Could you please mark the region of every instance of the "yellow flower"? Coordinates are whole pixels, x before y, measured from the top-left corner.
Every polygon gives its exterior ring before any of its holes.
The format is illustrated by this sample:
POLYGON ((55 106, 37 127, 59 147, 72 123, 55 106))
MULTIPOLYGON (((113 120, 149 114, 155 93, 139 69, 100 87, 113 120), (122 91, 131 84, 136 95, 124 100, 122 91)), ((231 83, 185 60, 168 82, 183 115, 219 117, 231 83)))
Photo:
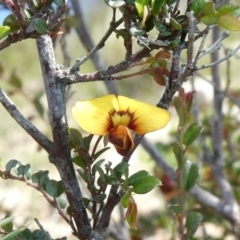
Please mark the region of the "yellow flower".
POLYGON ((72 109, 73 115, 79 125, 86 131, 90 133, 104 136, 108 134, 109 140, 115 147, 119 154, 125 156, 134 146, 133 138, 130 130, 131 130, 138 134, 145 134, 165 127, 170 119, 170 115, 168 111, 123 96, 112 95, 109 95, 86 101, 82 101, 76 102, 75 106, 72 109))

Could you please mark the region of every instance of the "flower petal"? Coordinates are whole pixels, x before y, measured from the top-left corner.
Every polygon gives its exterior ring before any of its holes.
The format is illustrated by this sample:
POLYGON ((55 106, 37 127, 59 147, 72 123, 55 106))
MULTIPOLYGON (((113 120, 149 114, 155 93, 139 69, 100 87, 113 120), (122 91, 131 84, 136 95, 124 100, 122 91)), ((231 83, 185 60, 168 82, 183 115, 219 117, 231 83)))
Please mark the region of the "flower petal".
MULTIPOLYGON (((107 133, 113 126, 110 126, 113 124, 109 114, 112 112, 119 111, 119 107, 117 99, 115 95, 108 95, 106 96, 86 101, 82 101, 76 102, 75 106, 72 108, 72 112, 75 119, 80 126, 86 131, 92 134, 102 135, 106 135, 107 133)), ((119 117, 114 121, 119 122, 119 117)))
POLYGON ((126 112, 130 115, 131 119, 127 127, 139 134, 145 134, 149 132, 155 131, 159 129, 164 128, 170 120, 170 113, 164 109, 160 108, 141 102, 122 96, 118 96, 119 110, 125 112, 126 112))
POLYGON ((109 131, 108 139, 115 147, 118 153, 123 156, 126 156, 129 151, 133 149, 134 145, 134 141, 132 135, 130 131, 126 126, 120 125, 114 128, 109 131))

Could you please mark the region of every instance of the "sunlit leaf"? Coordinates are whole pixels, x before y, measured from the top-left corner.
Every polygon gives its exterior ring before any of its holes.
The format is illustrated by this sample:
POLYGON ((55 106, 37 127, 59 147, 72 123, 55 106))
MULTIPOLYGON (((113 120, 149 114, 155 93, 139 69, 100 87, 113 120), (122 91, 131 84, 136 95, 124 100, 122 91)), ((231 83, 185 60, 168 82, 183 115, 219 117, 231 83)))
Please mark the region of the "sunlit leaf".
POLYGON ((154 15, 160 14, 159 13, 162 7, 166 4, 166 0, 152 0, 151 3, 151 8, 154 15))
POLYGON ((212 25, 217 23, 220 17, 219 15, 215 13, 211 13, 211 14, 206 15, 200 18, 200 21, 205 24, 208 25, 212 25))
POLYGON ((124 196, 122 197, 121 202, 122 206, 125 208, 127 208, 129 205, 131 197, 132 192, 132 188, 129 188, 124 196))
POLYGON ((2 39, 6 37, 6 35, 7 37, 10 32, 10 27, 6 26, 0 26, 0 39, 2 39))
POLYGON ((143 16, 144 10, 144 6, 149 4, 150 0, 135 0, 135 4, 139 17, 142 18, 143 16))
POLYGON ((232 16, 228 15, 225 15, 220 17, 217 23, 218 26, 223 28, 227 30, 234 31, 239 31, 240 29, 240 21, 236 18, 232 16))
POLYGON ((232 15, 236 17, 238 17, 239 12, 240 8, 239 6, 229 3, 225 4, 221 6, 217 9, 217 11, 221 16, 224 15, 228 15, 228 14, 232 15))
POLYGON ((211 1, 209 0, 196 0, 191 4, 190 9, 191 10, 193 11, 195 16, 198 16, 199 14, 199 13, 206 4, 207 3, 211 1))
POLYGON ((128 223, 130 227, 135 228, 136 228, 137 218, 137 212, 138 214, 137 206, 134 200, 132 199, 134 198, 132 198, 129 204, 129 206, 126 213, 126 218, 128 223))

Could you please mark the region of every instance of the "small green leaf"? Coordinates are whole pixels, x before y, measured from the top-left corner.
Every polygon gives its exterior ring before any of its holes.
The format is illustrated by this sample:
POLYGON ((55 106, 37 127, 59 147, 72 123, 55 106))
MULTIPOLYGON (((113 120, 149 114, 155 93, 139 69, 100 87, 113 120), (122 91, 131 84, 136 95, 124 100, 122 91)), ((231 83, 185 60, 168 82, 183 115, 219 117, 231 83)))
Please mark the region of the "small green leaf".
POLYGON ((127 179, 129 175, 129 164, 125 162, 121 162, 115 166, 113 170, 114 170, 116 175, 119 181, 121 179, 122 175, 126 177, 124 178, 127 179))
POLYGON ((49 180, 48 173, 49 175, 49 171, 45 170, 46 171, 39 171, 34 173, 31 178, 33 183, 39 184, 41 186, 45 186, 45 183, 49 180))
POLYGON ((4 38, 9 35, 10 31, 10 27, 6 26, 1 26, 0 24, 0 40, 4 38))
POLYGON ((167 27, 166 29, 166 26, 158 22, 155 24, 155 28, 160 32, 162 32, 166 31, 167 27))
POLYGON ((14 160, 10 160, 6 165, 6 171, 9 171, 10 172, 12 168, 15 168, 19 163, 19 161, 12 159, 14 160))
POLYGON ((191 4, 190 9, 191 10, 193 11, 195 16, 198 16, 200 11, 201 11, 201 9, 211 0, 196 0, 191 4))
POLYGON ((63 185, 62 182, 63 181, 49 180, 46 185, 45 189, 47 193, 51 196, 56 198, 60 196, 64 191, 63 185))
POLYGON ((192 238, 192 237, 196 231, 202 220, 202 215, 200 213, 194 212, 190 212, 187 216, 186 222, 187 236, 188 239, 192 238))
POLYGON ((112 185, 117 185, 118 184, 118 180, 114 171, 110 168, 109 170, 110 174, 111 175, 105 175, 106 180, 107 184, 112 185))
POLYGON ((10 240, 15 239, 13 238, 17 236, 26 229, 24 228, 26 227, 22 227, 18 228, 18 229, 13 231, 2 237, 1 236, 1 240, 10 240))
POLYGON ((225 15, 229 14, 232 15, 235 11, 239 11, 240 7, 236 5, 230 3, 226 3, 228 4, 225 4, 221 6, 217 9, 217 12, 221 15, 225 15))
POLYGON ((197 165, 189 161, 186 161, 183 168, 183 186, 186 191, 189 191, 196 183, 199 177, 199 169, 197 165))
POLYGON ((140 179, 144 176, 149 176, 149 174, 146 170, 142 170, 132 175, 128 178, 129 185, 131 185, 138 181, 140 179))
POLYGON ((137 206, 134 200, 132 198, 129 204, 128 211, 127 209, 126 215, 127 221, 130 227, 135 228, 136 228, 137 218, 137 212, 138 214, 137 206))
POLYGON ((91 201, 90 199, 83 197, 83 202, 85 207, 87 208, 89 204, 91 201))
POLYGON ((170 23, 172 28, 176 30, 182 30, 182 25, 175 20, 174 18, 170 18, 170 23))
POLYGON ((219 14, 213 13, 206 15, 200 18, 200 21, 206 25, 208 25, 206 26, 212 25, 217 23, 220 17, 219 14))
POLYGON ((3 26, 6 26, 10 28, 10 32, 12 33, 20 29, 20 25, 18 20, 17 19, 15 15, 11 14, 7 16, 3 21, 3 26))
POLYGON ((32 21, 32 23, 35 29, 38 33, 43 34, 47 33, 47 23, 41 18, 34 18, 32 21))
POLYGON ((56 202, 57 200, 58 206, 62 209, 63 209, 67 206, 68 202, 65 194, 61 194, 58 198, 57 196, 56 202))
POLYGON ((179 97, 174 97, 174 105, 178 115, 179 119, 179 127, 184 126, 186 124, 187 120, 187 116, 185 107, 183 102, 181 98, 179 97))
POLYGON ((17 168, 17 172, 18 176, 26 176, 29 172, 30 168, 30 164, 25 164, 27 165, 21 165, 17 168))
POLYGON ((85 147, 84 142, 82 136, 82 135, 77 129, 73 128, 69 128, 68 131, 70 144, 71 148, 75 149, 78 148, 83 148, 85 147))
POLYGON ((121 203, 124 208, 127 208, 129 205, 131 197, 132 191, 134 189, 130 188, 129 188, 123 197, 122 196, 121 203))
POLYGON ((117 34, 116 35, 117 38, 122 37, 124 39, 126 39, 130 37, 132 35, 130 35, 128 30, 124 29, 116 29, 113 31, 117 34))
POLYGON ((217 23, 218 26, 230 31, 240 31, 240 22, 236 17, 229 15, 225 15, 220 17, 217 23))
POLYGON ((4 226, 5 225, 10 224, 8 223, 12 223, 12 221, 13 221, 15 217, 14 216, 11 216, 7 217, 3 219, 0 220, 0 228, 4 226))
POLYGON ((110 149, 110 147, 106 147, 100 150, 96 153, 95 153, 93 157, 95 161, 101 154, 102 154, 109 149, 110 149))
POLYGON ((189 146, 199 135, 203 128, 202 124, 200 123, 195 122, 193 123, 189 126, 184 134, 183 139, 183 143, 187 146, 189 146))
POLYGON ((73 162, 78 166, 82 168, 85 168, 86 167, 86 163, 85 162, 82 158, 81 156, 78 156, 71 158, 72 162, 73 162))
POLYGON ((22 82, 20 78, 15 72, 16 71, 13 71, 9 79, 9 83, 14 87, 18 89, 20 89, 22 86, 22 82))
POLYGON ((143 16, 144 10, 144 6, 149 4, 149 1, 151 0, 135 0, 135 4, 138 14, 138 15, 141 19, 143 16))
POLYGON ((176 158, 176 159, 180 165, 183 161, 183 152, 180 145, 178 144, 180 143, 175 142, 171 144, 171 145, 173 149, 174 154, 176 158))
POLYGON ((93 165, 92 170, 93 175, 95 175, 97 170, 97 167, 100 167, 101 165, 105 160, 106 159, 103 159, 98 161, 93 165))
POLYGON ((149 176, 148 172, 144 170, 142 170, 132 175, 128 180, 128 185, 133 187, 133 192, 137 193, 138 194, 144 194, 150 191, 157 186, 161 184, 160 180, 152 176, 149 176))
POLYGON ((207 25, 211 25, 215 24, 218 20, 220 16, 219 13, 216 12, 214 8, 214 4, 213 2, 210 2, 206 3, 199 13, 198 15, 201 22, 202 22, 207 25))
POLYGON ((158 15, 162 7, 166 4, 166 0, 152 0, 151 3, 151 8, 154 15, 158 15))
POLYGON ((88 135, 88 136, 83 138, 83 142, 85 147, 89 150, 90 146, 92 140, 94 135, 92 134, 88 135))
POLYGON ((105 173, 104 172, 101 167, 97 166, 96 167, 97 171, 99 174, 100 175, 97 181, 98 186, 102 186, 101 185, 106 183, 105 173))

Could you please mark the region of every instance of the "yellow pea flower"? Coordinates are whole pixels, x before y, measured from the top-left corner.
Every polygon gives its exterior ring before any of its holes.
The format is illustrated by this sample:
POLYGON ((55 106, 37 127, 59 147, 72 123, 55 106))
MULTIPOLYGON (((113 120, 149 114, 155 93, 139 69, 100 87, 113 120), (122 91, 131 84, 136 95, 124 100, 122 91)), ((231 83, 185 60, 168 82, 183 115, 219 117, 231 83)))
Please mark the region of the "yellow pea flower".
POLYGON ((134 147, 134 143, 131 130, 138 134, 142 135, 165 127, 170 120, 170 116, 169 112, 163 109, 122 96, 116 95, 109 95, 93 99, 86 101, 78 101, 72 109, 73 115, 79 125, 88 133, 104 136, 108 134, 108 139, 115 147, 118 153, 124 156, 134 147))

